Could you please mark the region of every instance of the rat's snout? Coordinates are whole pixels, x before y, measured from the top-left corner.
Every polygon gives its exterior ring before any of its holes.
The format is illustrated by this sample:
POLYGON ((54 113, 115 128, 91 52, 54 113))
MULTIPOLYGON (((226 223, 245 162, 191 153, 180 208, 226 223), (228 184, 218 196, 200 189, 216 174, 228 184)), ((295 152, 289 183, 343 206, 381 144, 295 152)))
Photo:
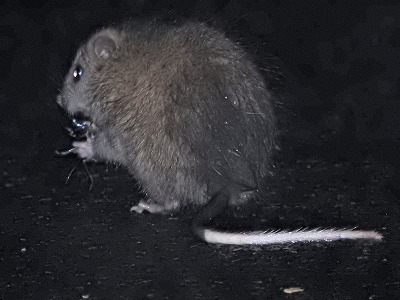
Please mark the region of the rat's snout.
POLYGON ((60 95, 57 95, 56 101, 58 105, 59 108, 66 113, 68 113, 69 109, 68 107, 68 103, 67 99, 64 99, 66 98, 61 95, 63 94, 58 94, 60 95))
POLYGON ((58 94, 57 99, 56 101, 59 106, 62 106, 62 98, 60 94, 59 96, 58 94))

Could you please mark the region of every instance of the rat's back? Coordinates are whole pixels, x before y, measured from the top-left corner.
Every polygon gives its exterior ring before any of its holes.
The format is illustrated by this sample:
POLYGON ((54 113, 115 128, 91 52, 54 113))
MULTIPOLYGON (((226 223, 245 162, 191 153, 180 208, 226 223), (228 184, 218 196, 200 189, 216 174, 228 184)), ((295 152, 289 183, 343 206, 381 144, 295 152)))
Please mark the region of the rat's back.
MULTIPOLYGON (((173 178, 174 182, 166 182, 161 191, 178 185, 177 190, 183 193, 178 198, 183 202, 188 201, 205 203, 204 185, 207 193, 211 195, 220 190, 222 185, 234 184, 247 189, 256 189, 267 174, 275 136, 274 118, 271 93, 267 90, 261 75, 242 49, 220 32, 199 23, 188 23, 177 27, 148 27, 144 32, 130 26, 127 30, 130 50, 129 57, 136 62, 131 64, 137 74, 133 77, 147 76, 140 85, 147 87, 146 91, 151 97, 145 97, 134 101, 137 106, 135 112, 142 111, 143 115, 132 118, 138 127, 138 120, 143 118, 141 139, 146 162, 152 161, 159 174, 166 174, 167 178, 173 178), (142 44, 137 49, 134 45, 139 33, 142 44), (152 129, 154 139, 149 139, 149 128, 152 129), (137 57, 135 51, 143 56, 137 57), (147 149, 155 150, 150 153, 147 149)), ((128 140, 137 138, 137 131, 128 140)), ((158 181, 152 176, 149 183, 158 181)))

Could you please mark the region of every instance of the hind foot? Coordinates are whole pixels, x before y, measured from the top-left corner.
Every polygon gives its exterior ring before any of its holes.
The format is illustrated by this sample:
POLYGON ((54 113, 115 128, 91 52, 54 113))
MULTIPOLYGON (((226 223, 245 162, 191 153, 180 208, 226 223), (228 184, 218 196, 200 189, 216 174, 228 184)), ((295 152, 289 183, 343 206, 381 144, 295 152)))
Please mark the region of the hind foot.
POLYGON ((131 207, 130 212, 142 213, 146 211, 150 213, 167 213, 177 208, 178 204, 174 202, 172 202, 166 205, 162 205, 155 203, 151 203, 150 201, 140 200, 140 202, 136 205, 131 207))
POLYGON ((142 200, 137 204, 139 205, 133 206, 131 207, 130 212, 132 212, 134 211, 138 213, 142 213, 145 211, 149 212, 150 213, 161 213, 165 212, 165 208, 162 206, 158 204, 152 203, 147 202, 143 200, 142 200))

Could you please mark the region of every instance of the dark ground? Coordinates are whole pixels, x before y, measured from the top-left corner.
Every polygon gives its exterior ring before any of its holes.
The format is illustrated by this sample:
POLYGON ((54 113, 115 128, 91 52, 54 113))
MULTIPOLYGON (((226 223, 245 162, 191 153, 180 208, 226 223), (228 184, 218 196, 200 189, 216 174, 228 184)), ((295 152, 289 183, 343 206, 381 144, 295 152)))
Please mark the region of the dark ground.
POLYGON ((12 1, 0 1, 0 172, 0 299, 144 299, 400 299, 399 215, 400 211, 399 104, 400 74, 400 5, 385 0, 378 5, 342 3, 338 1, 302 1, 294 6, 295 2, 267 1, 253 5, 251 1, 201 1, 190 3, 183 1, 122 1, 118 6, 109 1, 84 2, 43 1, 39 6, 30 1, 21 1, 15 9, 12 1), (188 228, 194 211, 188 210, 172 216, 138 215, 129 213, 129 208, 139 200, 133 180, 125 170, 99 165, 88 165, 95 183, 91 192, 85 168, 76 158, 56 158, 53 151, 67 146, 69 142, 60 125, 61 115, 55 106, 55 95, 75 49, 93 29, 112 20, 139 15, 166 14, 209 19, 223 25, 249 49, 255 51, 262 64, 266 51, 271 51, 283 61, 292 96, 280 114, 291 122, 283 122, 282 149, 276 156, 276 172, 265 200, 228 212, 217 221, 218 226, 234 229, 249 229, 348 226, 379 230, 385 236, 381 244, 364 241, 249 247, 207 245, 195 239, 188 228), (289 295, 283 289, 300 286, 305 291, 289 295), (68 184, 64 183, 72 167, 77 167, 68 184))

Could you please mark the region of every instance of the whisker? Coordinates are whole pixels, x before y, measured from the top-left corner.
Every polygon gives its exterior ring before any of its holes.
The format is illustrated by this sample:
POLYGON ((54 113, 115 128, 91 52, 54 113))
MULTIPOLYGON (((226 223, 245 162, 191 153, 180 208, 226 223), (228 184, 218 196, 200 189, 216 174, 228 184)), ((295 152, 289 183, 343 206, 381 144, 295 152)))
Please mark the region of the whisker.
POLYGON ((67 185, 70 179, 71 175, 75 172, 77 168, 75 167, 73 167, 70 172, 69 172, 66 180, 65 183, 67 185))

